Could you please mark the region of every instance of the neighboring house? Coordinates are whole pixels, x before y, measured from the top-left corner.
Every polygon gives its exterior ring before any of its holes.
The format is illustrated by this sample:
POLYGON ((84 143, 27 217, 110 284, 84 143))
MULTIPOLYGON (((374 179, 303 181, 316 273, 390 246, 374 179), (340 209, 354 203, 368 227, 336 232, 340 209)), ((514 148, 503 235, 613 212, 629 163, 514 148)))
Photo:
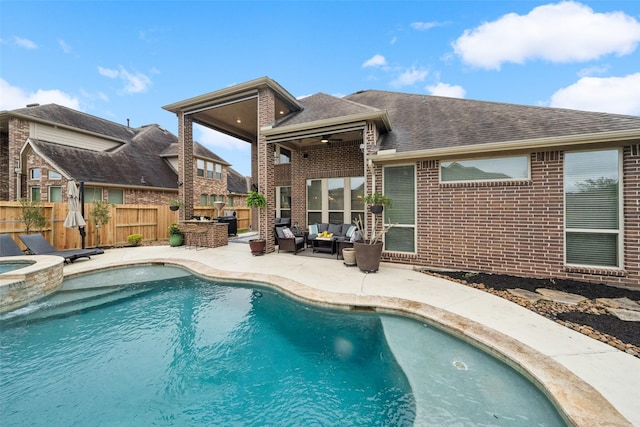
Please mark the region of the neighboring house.
MULTIPOLYGON (((479 101, 372 90, 357 92, 341 99, 321 93, 297 100, 274 80, 264 77, 162 107, 178 115, 180 155, 190 159, 193 122, 230 134, 251 144, 253 180, 268 198, 268 207, 259 213, 259 229, 267 241, 267 251, 272 251, 273 216, 289 216, 303 227, 316 222, 348 223, 358 216, 369 217, 361 200, 364 194, 379 191, 393 199, 393 207, 384 211, 384 222, 395 224, 385 236, 384 260, 442 269, 477 271, 533 277, 562 278, 640 288, 640 117, 479 101)), ((179 190, 189 195, 194 190, 188 186, 179 190)))
MULTIPOLYGON (((66 181, 84 182, 85 201, 105 200, 115 204, 167 204, 178 197, 178 174, 177 136, 154 124, 135 129, 54 104, 47 104, 0 112, 0 167, 1 173, 0 200, 17 200, 21 198, 53 202, 66 201, 66 181)), ((194 184, 198 189, 198 196, 192 201, 197 205, 212 205, 215 200, 224 200, 229 206, 243 206, 247 191, 246 180, 230 167, 229 163, 196 142, 194 146, 194 184)))

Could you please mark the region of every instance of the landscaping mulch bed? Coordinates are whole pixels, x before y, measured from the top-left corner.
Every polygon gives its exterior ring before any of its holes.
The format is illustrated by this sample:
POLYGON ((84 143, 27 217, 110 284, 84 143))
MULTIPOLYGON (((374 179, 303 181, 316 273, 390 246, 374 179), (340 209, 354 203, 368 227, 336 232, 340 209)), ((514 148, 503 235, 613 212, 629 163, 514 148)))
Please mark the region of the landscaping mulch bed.
POLYGON ((596 284, 560 279, 540 279, 480 273, 460 272, 448 272, 424 270, 424 273, 455 281, 493 294, 509 300, 541 315, 632 355, 640 359, 640 322, 624 321, 608 313, 605 305, 595 300, 602 298, 627 298, 634 301, 640 301, 640 291, 619 288, 602 284, 596 284), (541 300, 534 303, 511 294, 508 290, 518 288, 534 292, 540 288, 551 289, 568 293, 580 295, 589 299, 576 305, 565 304, 553 301, 541 300))

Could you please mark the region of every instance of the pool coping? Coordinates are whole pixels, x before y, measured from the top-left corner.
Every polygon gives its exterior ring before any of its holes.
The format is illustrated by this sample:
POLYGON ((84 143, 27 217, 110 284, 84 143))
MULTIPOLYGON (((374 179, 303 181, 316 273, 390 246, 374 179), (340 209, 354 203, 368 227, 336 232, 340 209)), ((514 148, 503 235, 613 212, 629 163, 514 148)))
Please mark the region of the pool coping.
MULTIPOLYGON (((470 318, 441 307, 421 301, 396 296, 328 291, 283 275, 264 272, 234 271, 214 267, 205 262, 184 258, 195 253, 182 252, 180 257, 141 257, 137 259, 120 259, 114 262, 82 263, 87 269, 76 271, 65 268, 65 278, 92 272, 137 265, 164 265, 181 267, 197 275, 211 279, 217 279, 268 286, 301 301, 327 307, 351 310, 362 310, 405 315, 436 326, 479 347, 500 359, 527 377, 547 395, 569 425, 582 426, 600 425, 629 426, 634 425, 595 388, 559 361, 521 341, 470 318)), ((507 304, 511 302, 492 296, 507 304)), ((461 286, 450 281, 451 286, 461 286)), ((281 272, 286 275, 286 268, 281 272)), ((323 268, 325 263, 317 267, 323 268)))

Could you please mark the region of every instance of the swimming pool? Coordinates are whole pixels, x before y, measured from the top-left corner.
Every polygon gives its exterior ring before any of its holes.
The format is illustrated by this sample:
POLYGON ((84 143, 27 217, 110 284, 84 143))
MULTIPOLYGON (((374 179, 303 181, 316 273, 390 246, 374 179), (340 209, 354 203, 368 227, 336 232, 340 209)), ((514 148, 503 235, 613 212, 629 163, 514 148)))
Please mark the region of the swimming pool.
POLYGON ((140 267, 82 277, 65 282, 62 293, 2 317, 0 340, 0 372, 3 383, 0 396, 3 419, 8 425, 130 424, 219 425, 407 425, 418 424, 503 425, 565 425, 547 398, 532 384, 510 368, 472 346, 421 322, 396 316, 328 310, 299 303, 273 291, 253 285, 229 285, 205 280, 170 267, 140 267), (408 359, 419 360, 422 370, 407 374, 402 365, 408 359), (118 274, 137 284, 124 287, 106 285, 119 283, 118 274), (150 276, 164 279, 149 281, 150 276))

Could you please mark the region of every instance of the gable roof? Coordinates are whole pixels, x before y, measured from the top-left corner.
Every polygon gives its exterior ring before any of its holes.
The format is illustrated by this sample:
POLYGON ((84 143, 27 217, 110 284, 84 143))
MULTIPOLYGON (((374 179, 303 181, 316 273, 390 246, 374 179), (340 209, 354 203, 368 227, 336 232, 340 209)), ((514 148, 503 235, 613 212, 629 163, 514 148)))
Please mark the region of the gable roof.
POLYGON ((230 193, 237 194, 247 194, 248 192, 247 178, 242 175, 231 167, 227 167, 227 188, 230 193))
POLYGON ((313 122, 335 118, 341 118, 345 116, 357 115, 377 112, 382 113, 380 109, 350 101, 343 98, 339 98, 323 93, 318 93, 298 100, 304 106, 303 110, 291 114, 277 122, 274 127, 288 126, 305 123, 313 122))
MULTIPOLYGON (((29 143, 36 152, 43 157, 64 175, 72 179, 93 184, 170 189, 177 189, 177 173, 164 158, 175 154, 177 157, 178 148, 177 143, 178 139, 175 135, 156 124, 133 128, 102 119, 56 104, 49 104, 2 112, 3 116, 13 116, 32 121, 37 121, 79 132, 120 140, 123 144, 113 151, 95 151, 30 137, 29 143)), ((229 163, 196 141, 194 145, 194 155, 215 161, 228 167, 229 163)), ((238 178, 233 177, 233 189, 228 185, 228 190, 237 193, 246 193, 246 183, 241 187, 237 185, 238 178)))
POLYGON ((155 124, 139 130, 137 136, 120 149, 113 152, 100 152, 82 149, 31 138, 30 142, 36 152, 46 159, 67 176, 76 180, 96 184, 131 186, 157 188, 177 188, 177 178, 176 174, 167 162, 156 153, 170 144, 176 137, 155 124))
POLYGON ((125 142, 134 137, 136 133, 135 129, 110 121, 100 118, 56 104, 47 104, 22 108, 2 113, 21 118, 26 120, 37 121, 67 128, 77 131, 98 135, 112 139, 116 139, 125 142))
POLYGON ((381 137, 379 150, 394 149, 399 152, 470 146, 492 143, 505 143, 517 141, 554 138, 621 131, 640 131, 640 117, 554 108, 530 106, 413 94, 373 90, 367 90, 348 95, 344 99, 373 107, 387 110, 393 127, 392 131, 381 137))

